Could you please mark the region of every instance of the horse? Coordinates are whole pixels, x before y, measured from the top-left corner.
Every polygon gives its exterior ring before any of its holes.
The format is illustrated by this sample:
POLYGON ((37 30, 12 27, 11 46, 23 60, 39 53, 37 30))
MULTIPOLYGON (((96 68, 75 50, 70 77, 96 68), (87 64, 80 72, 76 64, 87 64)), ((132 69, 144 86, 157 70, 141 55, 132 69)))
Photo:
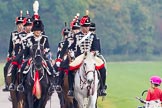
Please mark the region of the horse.
MULTIPOLYGON (((68 79, 68 67, 65 67, 71 62, 71 58, 70 55, 68 51, 67 50, 63 57, 63 60, 61 64, 60 69, 58 69, 59 73, 59 75, 56 79, 55 81, 57 81, 54 83, 61 85, 62 89, 61 91, 57 92, 59 100, 60 100, 60 108, 78 108, 78 106, 77 101, 73 98, 68 97, 67 94, 69 89, 67 88, 69 88, 68 79)), ((54 66, 55 68, 55 65, 54 66)))
POLYGON ((33 54, 29 60, 30 61, 28 61, 30 65, 29 64, 28 72, 26 76, 25 84, 24 84, 27 103, 28 108, 45 108, 47 102, 52 94, 48 92, 50 84, 49 79, 49 75, 52 73, 50 73, 45 60, 44 58, 43 47, 40 43, 40 41, 38 41, 38 44, 33 45, 31 49, 31 54, 33 54))
POLYGON ((74 81, 74 96, 78 103, 79 107, 79 108, 83 108, 86 105, 87 107, 85 108, 96 108, 97 100, 97 92, 99 88, 99 79, 98 75, 99 75, 98 71, 95 69, 98 67, 102 65, 104 65, 103 64, 102 60, 98 59, 95 54, 94 54, 90 52, 85 52, 85 53, 79 56, 78 58, 82 58, 80 60, 76 58, 76 60, 70 64, 71 69, 74 64, 76 67, 80 66, 79 67, 79 69, 77 69, 75 74, 74 81), (77 66, 76 65, 76 62, 80 64, 77 66), (85 99, 87 103, 87 106, 85 103, 85 99))
MULTIPOLYGON (((12 97, 9 97, 9 99, 12 103, 12 108, 23 108, 24 103, 23 98, 24 98, 23 94, 15 90, 14 91, 10 91, 10 96, 12 97)), ((5 80, 6 84, 9 85, 10 85, 11 81, 12 82, 11 78, 13 65, 12 62, 14 58, 10 59, 7 63, 4 68, 5 80)), ((15 85, 16 86, 17 86, 20 80, 19 79, 19 74, 16 74, 15 85)), ((18 70, 19 69, 15 70, 18 71, 18 70)))

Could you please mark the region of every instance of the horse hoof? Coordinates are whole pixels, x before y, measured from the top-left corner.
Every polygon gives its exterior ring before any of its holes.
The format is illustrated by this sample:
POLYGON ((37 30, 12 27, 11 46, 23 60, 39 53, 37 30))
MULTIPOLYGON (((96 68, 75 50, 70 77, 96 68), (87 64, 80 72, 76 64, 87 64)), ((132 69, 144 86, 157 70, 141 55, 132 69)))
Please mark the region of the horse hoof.
POLYGON ((12 99, 9 95, 8 100, 12 102, 12 99))

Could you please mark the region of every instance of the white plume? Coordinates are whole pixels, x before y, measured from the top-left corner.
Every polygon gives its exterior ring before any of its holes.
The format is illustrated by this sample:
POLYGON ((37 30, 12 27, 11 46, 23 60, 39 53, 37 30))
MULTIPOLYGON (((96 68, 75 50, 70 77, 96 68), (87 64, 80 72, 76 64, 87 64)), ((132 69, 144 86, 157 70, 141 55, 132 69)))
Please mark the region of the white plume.
POLYGON ((33 9, 34 13, 37 13, 38 15, 39 6, 39 2, 36 0, 33 4, 33 9))

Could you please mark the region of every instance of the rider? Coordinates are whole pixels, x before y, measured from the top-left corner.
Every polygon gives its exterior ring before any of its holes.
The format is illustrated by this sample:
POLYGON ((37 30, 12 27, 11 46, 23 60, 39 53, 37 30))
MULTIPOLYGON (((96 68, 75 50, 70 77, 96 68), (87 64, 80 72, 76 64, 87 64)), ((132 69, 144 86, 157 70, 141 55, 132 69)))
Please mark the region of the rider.
MULTIPOLYGON (((29 36, 33 33, 31 32, 33 20, 30 16, 28 10, 27 12, 27 16, 24 26, 24 31, 19 34, 22 40, 23 52, 25 50, 27 42, 27 40, 26 40, 28 36, 29 36)), ((24 79, 23 72, 27 64, 27 60, 28 62, 27 58, 24 59, 23 57, 24 61, 23 59, 24 63, 22 65, 20 71, 19 69, 20 73, 20 79, 22 80, 20 84, 17 86, 17 90, 23 92, 24 90, 24 88, 22 84, 24 79)))
MULTIPOLYGON (((101 77, 100 80, 100 89, 99 96, 105 96, 106 95, 106 91, 105 90, 107 89, 107 85, 105 85, 106 81, 106 70, 105 66, 99 70, 100 72, 101 77)), ((102 59, 105 64, 106 64, 106 60, 104 58, 101 53, 100 40, 97 36, 97 41, 96 39, 97 43, 97 48, 98 50, 96 52, 97 56, 102 59)), ((96 28, 95 23, 91 22, 90 26, 89 31, 95 35, 96 35, 96 28)))
POLYGON ((54 70, 51 63, 49 59, 50 53, 50 49, 48 41, 48 37, 47 36, 42 34, 43 30, 44 32, 44 27, 42 21, 40 20, 35 20, 33 23, 32 29, 33 33, 30 37, 27 38, 27 48, 25 50, 25 55, 27 55, 23 58, 27 58, 28 56, 31 57, 31 52, 30 47, 31 49, 32 45, 39 43, 37 42, 40 41, 40 44, 43 46, 44 50, 44 58, 47 64, 47 68, 48 66, 50 73, 51 71, 51 75, 49 75, 50 77, 50 85, 49 92, 53 92, 54 91, 53 78, 55 75, 54 70))
MULTIPOLYGON (((60 52, 60 56, 59 57, 56 61, 56 64, 60 64, 60 67, 65 67, 69 68, 69 62, 70 62, 72 61, 68 61, 68 63, 63 62, 63 59, 62 61, 64 54, 68 52, 69 53, 72 60, 73 60, 75 56, 74 54, 75 44, 74 46, 74 41, 75 37, 74 39, 75 33, 76 35, 79 31, 80 33, 80 27, 79 18, 79 14, 77 14, 76 18, 72 20, 74 21, 71 22, 71 30, 68 34, 67 38, 65 39, 64 43, 60 52)), ((68 79, 70 92, 69 90, 68 94, 70 97, 72 93, 73 95, 73 85, 69 83, 74 82, 74 79, 73 72, 68 69, 68 79)))
MULTIPOLYGON (((75 43, 74 41, 75 45, 74 47, 75 49, 75 57, 77 57, 85 52, 89 51, 93 53, 97 53, 95 52, 98 51, 98 45, 96 35, 90 32, 89 33, 90 22, 91 24, 90 19, 90 18, 87 14, 86 16, 83 16, 80 21, 81 28, 81 32, 79 32, 76 34, 75 34, 74 38, 75 36, 75 43), (84 37, 86 36, 86 38, 82 38, 84 37)), ((71 76, 73 75, 69 72, 69 77, 71 77, 71 82, 69 84, 70 87, 73 87, 74 77, 75 76, 71 76)), ((69 96, 73 96, 73 88, 69 88, 68 96, 69 94, 69 96)), ((106 94, 105 88, 103 87, 102 86, 102 90, 101 92, 102 96, 105 96, 106 94)), ((99 69, 99 71, 101 70, 103 69, 99 69)))
POLYGON ((151 86, 148 90, 146 98, 146 101, 159 100, 162 102, 162 92, 160 88, 157 86, 161 86, 160 85, 162 81, 160 77, 158 76, 152 76, 150 79, 151 86))
POLYGON ((61 53, 63 49, 64 43, 65 45, 65 41, 68 37, 68 33, 69 35, 70 29, 66 26, 66 22, 65 25, 65 26, 62 31, 62 37, 63 35, 62 39, 63 38, 61 42, 59 42, 58 47, 57 55, 57 59, 55 61, 56 63, 54 65, 55 70, 58 72, 59 70, 59 81, 56 87, 56 91, 59 91, 57 92, 61 91, 61 85, 63 80, 64 74, 64 73, 68 68, 68 62, 69 64, 68 60, 69 59, 67 59, 63 61, 65 63, 61 63, 58 61, 62 60, 59 58, 64 56, 60 54, 63 54, 61 53))
MULTIPOLYGON (((20 11, 20 17, 17 17, 16 19, 17 31, 12 32, 11 35, 9 49, 8 60, 11 60, 11 58, 14 58, 19 54, 22 49, 21 40, 19 34, 19 33, 23 31, 24 27, 24 25, 23 27, 24 23, 25 17, 22 16, 22 11, 20 11)), ((11 73, 12 72, 11 76, 12 82, 9 87, 9 90, 14 90, 14 83, 13 85, 15 78, 16 73, 18 66, 18 64, 14 64, 14 62, 12 62, 13 66, 12 69, 11 73)), ((19 62, 21 62, 20 60, 19 62)))

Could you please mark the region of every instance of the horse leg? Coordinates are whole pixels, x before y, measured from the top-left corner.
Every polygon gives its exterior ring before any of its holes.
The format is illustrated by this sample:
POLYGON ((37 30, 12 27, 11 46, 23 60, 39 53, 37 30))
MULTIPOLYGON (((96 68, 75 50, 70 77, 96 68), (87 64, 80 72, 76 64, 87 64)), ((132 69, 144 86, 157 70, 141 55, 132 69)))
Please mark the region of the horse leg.
POLYGON ((37 108, 45 108, 46 102, 47 102, 46 98, 47 94, 44 96, 42 96, 38 103, 38 104, 37 108))
POLYGON ((33 108, 34 104, 33 100, 34 102, 33 97, 31 91, 28 91, 27 95, 28 107, 29 108, 33 108))
POLYGON ((10 91, 10 95, 12 100, 12 108, 17 108, 17 103, 18 103, 16 95, 16 91, 10 91))
POLYGON ((64 95, 62 90, 60 93, 57 93, 60 101, 60 107, 63 108, 64 108, 65 104, 64 95))
POLYGON ((89 97, 88 106, 88 108, 96 108, 97 95, 97 91, 95 94, 94 92, 94 95, 89 97))
MULTIPOLYGON (((83 108, 84 106, 84 98, 81 94, 77 93, 75 93, 75 97, 78 103, 79 107, 79 108, 83 108)), ((89 108, 89 107, 88 106, 88 108, 89 108)))
POLYGON ((78 103, 76 99, 74 97, 73 102, 74 108, 78 108, 78 103))

